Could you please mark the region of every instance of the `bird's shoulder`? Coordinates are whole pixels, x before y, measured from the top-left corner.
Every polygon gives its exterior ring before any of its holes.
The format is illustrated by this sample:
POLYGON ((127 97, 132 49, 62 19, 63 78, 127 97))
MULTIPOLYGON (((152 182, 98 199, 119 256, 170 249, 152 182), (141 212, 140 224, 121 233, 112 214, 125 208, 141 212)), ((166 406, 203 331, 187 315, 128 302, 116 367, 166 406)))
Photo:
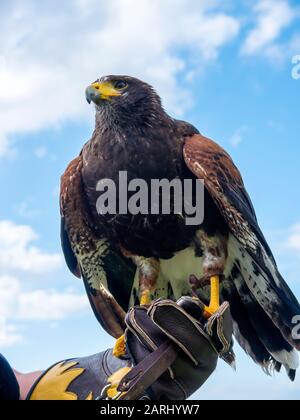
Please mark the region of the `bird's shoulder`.
POLYGON ((227 151, 214 141, 200 134, 195 134, 187 138, 184 145, 184 157, 188 166, 198 173, 199 176, 213 180, 224 183, 233 183, 240 188, 244 188, 243 180, 240 172, 227 151))
POLYGON ((182 138, 190 137, 194 135, 199 135, 200 133, 198 129, 190 123, 187 122, 182 120, 175 120, 176 119, 173 120, 175 125, 176 133, 179 137, 184 137, 182 138))
POLYGON ((63 206, 68 197, 77 191, 81 181, 81 172, 83 165, 83 161, 81 153, 80 155, 73 159, 68 165, 61 178, 60 193, 60 197, 61 207, 63 206))

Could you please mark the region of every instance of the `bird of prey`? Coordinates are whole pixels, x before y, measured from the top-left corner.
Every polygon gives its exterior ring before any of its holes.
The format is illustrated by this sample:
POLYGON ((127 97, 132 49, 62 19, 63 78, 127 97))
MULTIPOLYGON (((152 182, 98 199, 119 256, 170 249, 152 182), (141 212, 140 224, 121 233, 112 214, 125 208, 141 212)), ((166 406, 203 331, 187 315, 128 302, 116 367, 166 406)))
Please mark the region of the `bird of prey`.
POLYGON ((193 295, 196 290, 206 304, 206 315, 210 316, 219 308, 220 301, 228 301, 231 306, 235 338, 248 355, 268 373, 285 367, 291 380, 295 378, 300 340, 294 333, 294 318, 300 314, 299 303, 280 274, 271 251, 258 224, 255 212, 239 171, 228 154, 216 143, 200 134, 198 130, 188 123, 171 118, 164 110, 159 96, 151 86, 135 78, 127 76, 107 76, 98 79, 86 89, 86 100, 95 104, 96 112, 95 130, 77 158, 71 162, 61 179, 61 231, 62 245, 67 265, 74 274, 83 279, 92 306, 98 320, 108 333, 117 338, 121 337, 124 331, 124 316, 130 307, 137 304, 147 304, 153 299, 161 297, 175 300, 184 295, 193 295), (100 214, 97 210, 98 193, 96 186, 103 179, 114 180, 117 189, 122 187, 118 184, 120 171, 126 171, 130 180, 141 179, 149 183, 153 179, 181 180, 200 179, 204 181, 204 222, 192 227, 186 223, 186 214, 100 214), (211 300, 207 283, 211 285, 211 300))

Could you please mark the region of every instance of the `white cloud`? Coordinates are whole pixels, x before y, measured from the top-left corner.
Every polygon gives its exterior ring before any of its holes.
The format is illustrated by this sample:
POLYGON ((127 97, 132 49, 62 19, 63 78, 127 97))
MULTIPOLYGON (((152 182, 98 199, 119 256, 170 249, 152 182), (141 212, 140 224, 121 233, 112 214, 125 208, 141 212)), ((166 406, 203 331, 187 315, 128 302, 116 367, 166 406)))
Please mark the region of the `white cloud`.
POLYGON ((239 127, 233 134, 229 140, 230 144, 234 147, 238 147, 243 140, 244 133, 245 134, 248 130, 249 129, 248 127, 244 125, 244 126, 239 127))
POLYGON ((20 296, 19 303, 19 309, 18 316, 23 320, 61 320, 71 315, 81 312, 89 307, 86 294, 82 295, 76 294, 72 292, 65 292, 63 293, 55 291, 40 290, 36 290, 28 293, 24 293, 20 296))
POLYGON ((15 309, 15 302, 18 301, 18 298, 21 292, 21 288, 19 282, 14 277, 5 275, 7 276, 0 276, 0 319, 3 320, 5 319, 13 313, 15 309))
POLYGON ((54 289, 42 289, 43 282, 38 283, 39 288, 33 289, 32 283, 25 281, 21 283, 20 278, 24 279, 24 274, 45 274, 60 267, 62 262, 61 255, 48 253, 31 244, 39 238, 32 228, 26 225, 18 225, 10 221, 0 221, 0 346, 11 346, 23 341, 24 336, 19 327, 26 322, 33 321, 58 321, 82 312, 88 308, 88 300, 85 294, 80 294, 70 290, 58 291, 54 289))
POLYGON ((39 159, 41 159, 47 156, 48 152, 47 148, 43 146, 41 146, 34 150, 34 152, 35 156, 39 159))
POLYGON ((261 0, 256 3, 254 9, 256 16, 256 26, 249 34, 243 46, 242 51, 244 54, 248 55, 260 53, 266 54, 272 58, 279 59, 281 52, 280 47, 276 43, 284 29, 288 27, 293 21, 297 14, 296 10, 291 7, 288 1, 282 0, 261 0))
POLYGON ((190 103, 190 95, 177 78, 181 71, 190 72, 194 67, 202 68, 206 61, 217 56, 220 48, 231 40, 238 34, 239 24, 238 20, 222 12, 220 8, 221 2, 207 0, 200 2, 193 0, 113 0, 75 0, 63 3, 58 1, 42 2, 14 0, 8 3, 0 2, 0 26, 3 34, 0 38, 0 55, 5 58, 0 69, 0 111, 2 118, 0 130, 0 155, 7 153, 12 135, 50 127, 64 121, 84 118, 93 112, 85 105, 83 92, 86 85, 102 74, 123 73, 135 75, 153 83, 162 95, 166 105, 170 111, 179 114, 183 112, 190 103), (183 62, 181 52, 185 52, 186 58, 183 62), (219 6, 220 11, 216 12, 215 5, 219 6))
POLYGON ((23 337, 18 331, 17 327, 14 325, 7 325, 5 321, 1 322, 1 318, 0 321, 0 348, 9 347, 13 346, 23 341, 23 337))
POLYGON ((39 238, 31 227, 26 225, 18 225, 10 221, 0 221, 0 274, 6 274, 11 271, 18 270, 37 274, 51 271, 58 268, 62 265, 62 259, 60 254, 52 253, 47 253, 35 246, 31 244, 39 238))
POLYGON ((10 276, 0 276, 0 346, 11 346, 23 340, 23 335, 19 330, 18 326, 20 322, 31 321, 53 321, 62 320, 66 318, 85 311, 89 306, 87 296, 69 291, 59 292, 55 290, 26 290, 17 278, 10 276))

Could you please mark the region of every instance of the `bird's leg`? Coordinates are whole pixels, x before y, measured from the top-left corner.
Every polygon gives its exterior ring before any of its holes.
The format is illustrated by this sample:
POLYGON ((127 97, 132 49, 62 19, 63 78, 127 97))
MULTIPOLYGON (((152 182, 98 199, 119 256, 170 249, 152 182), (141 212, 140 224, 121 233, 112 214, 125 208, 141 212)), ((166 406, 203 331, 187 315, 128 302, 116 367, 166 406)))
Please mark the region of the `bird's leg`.
POLYGON ((204 316, 208 319, 220 308, 220 276, 223 275, 228 254, 227 247, 227 237, 216 233, 214 236, 209 236, 203 231, 199 231, 197 235, 198 240, 203 252, 203 271, 204 277, 210 279, 210 303, 205 308, 204 316))
POLYGON ((140 305, 150 305, 152 300, 152 296, 154 295, 156 288, 157 280, 159 275, 160 267, 160 263, 158 259, 152 258, 148 258, 137 256, 131 256, 132 261, 134 262, 137 267, 138 272, 139 284, 139 291, 138 289, 139 295, 140 305))
POLYGON ((219 276, 212 276, 210 280, 210 302, 209 307, 205 306, 204 312, 204 316, 208 319, 209 318, 219 309, 220 305, 220 280, 219 276))
POLYGON ((146 305, 150 305, 151 303, 151 293, 150 289, 146 289, 141 293, 140 300, 140 304, 141 306, 146 305))
POLYGON ((160 268, 160 264, 158 260, 154 259, 148 259, 143 261, 139 268, 139 281, 140 303, 141 306, 146 305, 150 305, 154 294, 155 293, 157 280, 159 273, 160 268))
MULTIPOLYGON (((131 258, 137 267, 139 280, 139 287, 140 305, 151 305, 152 296, 155 291, 156 284, 160 269, 160 264, 158 260, 153 258, 147 258, 134 255, 130 253, 126 250, 122 249, 122 254, 128 258, 131 258)), ((116 357, 121 357, 125 355, 126 351, 126 347, 125 338, 123 334, 116 342, 113 351, 113 355, 116 357)))

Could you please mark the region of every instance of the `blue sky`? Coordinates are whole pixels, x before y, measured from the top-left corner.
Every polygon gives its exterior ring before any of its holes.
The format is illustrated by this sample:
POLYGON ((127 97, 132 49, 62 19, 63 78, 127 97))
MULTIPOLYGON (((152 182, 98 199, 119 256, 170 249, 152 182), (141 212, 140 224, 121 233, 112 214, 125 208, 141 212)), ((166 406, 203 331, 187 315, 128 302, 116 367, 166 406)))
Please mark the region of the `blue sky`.
MULTIPOLYGON (((58 1, 14 1, 0 3, 0 180, 1 196, 0 217, 0 350, 21 371, 44 368, 56 361, 68 357, 93 354, 112 344, 111 338, 101 331, 88 305, 81 282, 67 271, 60 252, 58 194, 60 177, 69 161, 77 155, 93 129, 93 109, 85 103, 84 88, 99 76, 106 74, 128 74, 138 76, 153 84, 161 95, 168 111, 195 124, 203 134, 216 140, 229 151, 240 169, 255 206, 261 226, 271 245, 284 275, 300 299, 300 250, 299 143, 300 123, 299 114, 300 80, 292 78, 292 58, 300 53, 300 10, 296 1, 274 0, 247 1, 179 0, 112 0, 108 2, 96 0, 73 0, 62 6, 58 1)), ((235 374, 221 362, 215 375, 194 397, 199 398, 249 399, 254 398, 279 399, 299 399, 300 378, 292 385, 283 374, 268 378, 238 349, 238 370, 235 374)))

